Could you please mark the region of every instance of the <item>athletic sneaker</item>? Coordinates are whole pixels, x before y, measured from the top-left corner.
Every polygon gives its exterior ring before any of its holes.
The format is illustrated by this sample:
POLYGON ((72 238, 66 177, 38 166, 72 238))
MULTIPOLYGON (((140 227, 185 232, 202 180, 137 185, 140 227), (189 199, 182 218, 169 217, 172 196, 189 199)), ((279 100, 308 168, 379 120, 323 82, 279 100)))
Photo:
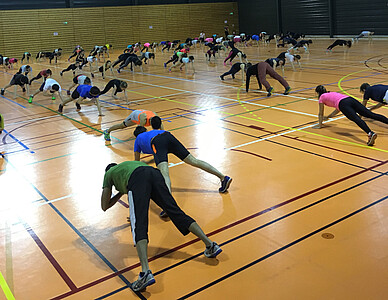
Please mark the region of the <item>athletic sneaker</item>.
POLYGON ((222 76, 219 77, 221 78, 219 79, 224 80, 224 77, 222 76))
POLYGON ((52 96, 52 100, 55 100, 56 99, 55 96, 52 96))
POLYGON ((5 91, 3 87, 1 90, 1 95, 5 95, 4 94, 5 91))
POLYGON ((62 75, 63 77, 63 72, 62 71, 59 73, 61 77, 62 75))
POLYGON ((225 176, 221 183, 221 187, 219 188, 219 192, 222 193, 228 192, 227 191, 232 181, 232 178, 228 177, 230 176, 225 176))
POLYGON ((31 103, 32 103, 33 97, 33 95, 30 95, 28 102, 31 103))
POLYGON ((271 86, 269 90, 268 89, 267 97, 270 97, 272 94, 274 90, 273 86, 272 88, 271 86))
POLYGON ((162 212, 158 215, 162 218, 169 218, 169 217, 165 211, 160 211, 162 212))
POLYGON ((235 79, 235 75, 233 74, 232 73, 232 78, 235 79))
POLYGON ((167 66, 166 62, 165 64, 164 62, 164 68, 168 67, 167 66))
POLYGON ((370 132, 368 135, 368 140, 367 145, 369 146, 373 146, 375 141, 377 137, 377 134, 373 132, 370 132))
POLYGON ((285 90, 284 95, 288 95, 292 89, 290 88, 292 87, 287 87, 285 90))
POLYGON ((63 106, 61 103, 58 108, 58 112, 61 113, 63 112, 63 106))
POLYGON ((80 111, 81 109, 81 105, 80 104, 76 102, 75 104, 76 106, 76 111, 80 111))
POLYGON ((26 92, 26 90, 23 86, 22 91, 25 92, 26 92))
POLYGON ((103 131, 104 137, 104 139, 107 141, 111 141, 110 134, 107 130, 105 130, 103 131))
POLYGON ((204 255, 209 258, 214 258, 222 252, 222 250, 219 245, 215 242, 212 242, 211 246, 210 247, 206 247, 205 252, 204 250, 204 255))
POLYGON ((151 270, 147 270, 145 273, 140 271, 138 280, 137 280, 131 284, 131 287, 134 292, 135 290, 135 292, 144 290, 146 287, 155 283, 155 280, 151 270))
POLYGON ((120 69, 117 69, 117 71, 120 75, 120 69))

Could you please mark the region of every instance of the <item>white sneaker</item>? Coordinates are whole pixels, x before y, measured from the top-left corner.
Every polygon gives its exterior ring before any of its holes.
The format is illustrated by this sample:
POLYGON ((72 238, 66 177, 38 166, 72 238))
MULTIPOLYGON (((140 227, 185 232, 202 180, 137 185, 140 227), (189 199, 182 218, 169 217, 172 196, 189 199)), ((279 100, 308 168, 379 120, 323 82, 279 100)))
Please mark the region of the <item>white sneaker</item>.
POLYGON ((222 250, 219 245, 215 242, 212 242, 211 246, 210 247, 206 247, 205 252, 204 250, 204 255, 209 258, 214 258, 222 252, 222 250))

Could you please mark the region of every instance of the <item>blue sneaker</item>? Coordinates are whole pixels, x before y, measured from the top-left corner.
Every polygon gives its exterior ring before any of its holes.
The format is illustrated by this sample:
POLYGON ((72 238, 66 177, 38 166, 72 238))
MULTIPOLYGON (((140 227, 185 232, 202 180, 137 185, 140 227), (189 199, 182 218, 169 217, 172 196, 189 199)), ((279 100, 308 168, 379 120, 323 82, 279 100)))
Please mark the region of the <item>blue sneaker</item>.
POLYGON ((272 88, 271 86, 269 90, 268 89, 267 97, 270 97, 272 94, 274 90, 273 86, 272 88))
POLYGON ((132 290, 136 292, 139 291, 145 290, 146 287, 155 283, 155 280, 151 270, 147 270, 144 274, 144 272, 140 272, 138 279, 134 282, 131 285, 132 290))
POLYGON ((292 87, 287 87, 285 90, 284 95, 288 95, 292 89, 290 88, 292 87))
POLYGON ((222 193, 228 192, 227 191, 232 181, 232 178, 228 177, 230 176, 225 176, 221 183, 221 187, 219 188, 219 192, 222 193))
POLYGON ((105 141, 111 141, 110 134, 107 130, 104 130, 103 132, 105 141))
POLYGON ((209 258, 214 258, 222 252, 222 250, 219 245, 215 242, 212 242, 211 246, 210 247, 206 247, 205 252, 204 250, 204 255, 209 258))

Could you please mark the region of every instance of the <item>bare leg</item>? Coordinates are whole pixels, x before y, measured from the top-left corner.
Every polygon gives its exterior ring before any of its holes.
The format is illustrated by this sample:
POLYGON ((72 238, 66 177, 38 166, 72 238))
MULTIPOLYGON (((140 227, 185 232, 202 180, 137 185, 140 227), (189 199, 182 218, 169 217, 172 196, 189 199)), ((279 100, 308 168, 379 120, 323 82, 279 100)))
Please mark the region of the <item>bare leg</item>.
POLYGON ((157 166, 157 167, 160 171, 170 192, 171 194, 171 182, 169 174, 168 162, 160 162, 157 166))
POLYGON ((212 243, 212 242, 206 235, 200 227, 196 222, 193 222, 188 228, 190 232, 191 232, 203 241, 206 247, 210 247, 212 243))
POLYGON ((149 270, 148 259, 147 249, 148 247, 148 243, 147 239, 145 239, 138 241, 136 244, 136 248, 142 269, 142 272, 145 272, 149 270))
POLYGON ((188 164, 201 169, 205 171, 218 177, 221 181, 223 180, 225 176, 215 168, 208 163, 206 162, 195 158, 193 155, 189 154, 184 160, 184 162, 188 164))

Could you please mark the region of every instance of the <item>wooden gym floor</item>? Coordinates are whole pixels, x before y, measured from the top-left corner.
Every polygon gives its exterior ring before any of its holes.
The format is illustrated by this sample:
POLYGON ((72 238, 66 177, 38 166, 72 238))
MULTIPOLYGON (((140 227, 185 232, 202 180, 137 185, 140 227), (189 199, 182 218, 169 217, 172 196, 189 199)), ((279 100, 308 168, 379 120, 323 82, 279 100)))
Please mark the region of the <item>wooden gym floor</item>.
MULTIPOLYGON (((170 74, 162 65, 172 53, 156 53, 156 64, 144 65, 144 73, 125 71, 117 77, 128 81, 129 107, 123 100, 113 100, 110 94, 101 97, 104 116, 98 117, 96 106, 83 106, 81 112, 76 112, 73 102, 66 106, 63 116, 56 112, 59 102, 38 94, 31 105, 27 101, 28 95, 20 92, 15 99, 11 87, 0 100, 0 110, 5 119, 5 130, 1 136, 0 181, 1 196, 0 219, 0 299, 45 299, 257 299, 386 299, 388 292, 388 126, 371 120, 366 121, 378 135, 375 147, 366 146, 367 137, 356 125, 340 115, 332 119, 321 130, 311 128, 316 124, 318 107, 314 91, 315 85, 324 84, 332 91, 341 91, 360 98, 359 87, 363 82, 388 84, 387 40, 361 40, 347 51, 337 46, 331 54, 324 51, 331 41, 327 40, 314 40, 309 55, 301 51, 303 69, 294 72, 287 65, 284 76, 294 90, 286 97, 279 83, 269 78, 278 93, 268 98, 264 92, 258 90, 255 78, 251 82, 251 92, 245 93, 240 77, 219 79, 219 75, 230 68, 223 66, 221 58, 208 64, 201 49, 194 50, 196 73, 193 77, 176 69, 170 74), (150 209, 149 246, 150 267, 157 282, 136 296, 126 285, 136 280, 140 267, 127 220, 128 212, 126 197, 107 212, 100 210, 100 199, 105 165, 133 159, 133 128, 112 133, 112 142, 106 144, 102 135, 103 130, 127 117, 133 109, 154 110, 163 118, 166 130, 170 131, 197 157, 209 162, 234 179, 228 194, 218 194, 218 178, 180 162, 176 157, 170 156, 170 171, 174 196, 183 210, 194 218, 209 236, 221 245, 223 251, 215 260, 203 257, 204 246, 191 235, 183 237, 170 222, 159 219, 160 209, 153 204, 150 209)), ((242 48, 252 63, 274 57, 283 50, 273 44, 242 48)), ((68 72, 61 78, 58 72, 68 65, 66 52, 59 64, 50 66, 46 61, 33 64, 33 74, 48 66, 55 71, 53 77, 67 89, 73 76, 68 72)), ((1 69, 0 80, 2 86, 9 82, 15 70, 1 69)), ((93 83, 101 88, 111 77, 104 79, 97 75, 93 83)), ((122 50, 116 49, 110 56, 115 59, 122 50)), ((388 115, 384 106, 376 112, 388 115)), ((34 82, 31 90, 37 89, 40 83, 34 82)), ((155 165, 147 156, 145 161, 155 165)))

